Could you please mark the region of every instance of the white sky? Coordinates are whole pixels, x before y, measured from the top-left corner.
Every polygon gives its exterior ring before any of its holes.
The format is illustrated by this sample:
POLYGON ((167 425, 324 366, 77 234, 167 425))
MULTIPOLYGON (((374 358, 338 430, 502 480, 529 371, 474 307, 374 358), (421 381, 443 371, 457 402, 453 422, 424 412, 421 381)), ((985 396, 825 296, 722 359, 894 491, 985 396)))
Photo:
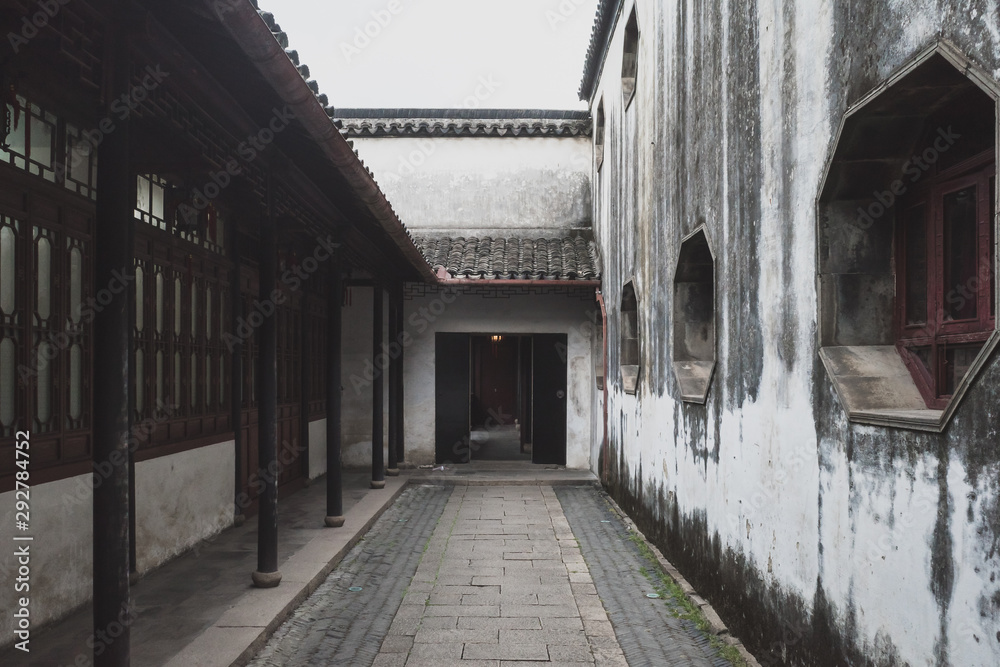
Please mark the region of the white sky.
POLYGON ((446 107, 587 109, 576 97, 598 0, 261 0, 260 7, 272 13, 314 78, 335 107, 446 107))

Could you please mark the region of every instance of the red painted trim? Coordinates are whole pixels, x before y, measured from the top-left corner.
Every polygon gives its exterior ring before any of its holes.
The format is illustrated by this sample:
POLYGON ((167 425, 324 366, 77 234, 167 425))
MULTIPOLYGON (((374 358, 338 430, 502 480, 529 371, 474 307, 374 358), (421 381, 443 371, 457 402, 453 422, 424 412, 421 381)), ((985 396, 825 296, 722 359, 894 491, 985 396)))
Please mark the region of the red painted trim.
POLYGON ((603 432, 602 451, 603 465, 601 478, 604 483, 608 483, 609 471, 609 464, 608 449, 609 445, 608 436, 608 349, 607 326, 607 314, 605 301, 602 293, 599 288, 596 293, 596 299, 600 306, 602 318, 602 346, 604 379, 603 384, 603 432))

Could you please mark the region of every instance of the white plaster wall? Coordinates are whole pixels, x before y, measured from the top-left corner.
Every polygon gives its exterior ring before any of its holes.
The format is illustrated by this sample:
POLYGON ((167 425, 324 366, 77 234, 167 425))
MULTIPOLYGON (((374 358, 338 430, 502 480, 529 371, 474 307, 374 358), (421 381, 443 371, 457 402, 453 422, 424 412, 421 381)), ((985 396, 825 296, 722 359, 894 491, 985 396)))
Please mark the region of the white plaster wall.
MULTIPOLYGON (((350 287, 351 304, 343 308, 342 345, 342 464, 349 468, 367 468, 371 466, 372 436, 372 380, 379 371, 375 366, 376 359, 372 349, 373 291, 371 287, 355 287, 350 287)), ((388 463, 388 374, 384 373, 383 381, 383 460, 388 463)), ((388 297, 383 300, 383 338, 388 341, 388 297)), ((408 385, 411 380, 403 378, 408 385)))
POLYGON ((13 613, 16 601, 21 597, 29 596, 32 627, 32 642, 36 641, 37 629, 44 624, 60 618, 87 601, 91 596, 93 530, 92 525, 92 474, 77 477, 32 487, 30 495, 30 532, 15 531, 15 492, 0 494, 0 542, 4 546, 0 552, 0 579, 3 583, 0 597, 0 647, 15 642, 13 613), (19 565, 14 555, 15 545, 30 545, 30 589, 27 593, 14 591, 19 565), (12 540, 16 532, 20 536, 31 535, 34 541, 16 543, 12 540))
MULTIPOLYGON (((807 607, 801 622, 807 633, 819 579, 836 624, 874 661, 889 660, 880 650, 893 646, 900 664, 930 665, 941 636, 940 607, 931 590, 932 548, 939 511, 947 511, 955 580, 946 619, 946 663, 956 665, 1000 665, 995 576, 1000 556, 982 535, 990 511, 995 512, 999 464, 973 478, 957 454, 946 457, 944 476, 936 448, 920 454, 883 451, 877 463, 860 464, 849 452, 854 443, 878 450, 879 443, 907 439, 884 429, 848 425, 846 418, 818 414, 816 365, 815 200, 831 141, 843 112, 830 98, 845 82, 828 80, 829 62, 872 57, 884 77, 940 34, 942 24, 975 26, 976 41, 1000 63, 1000 17, 994 1, 987 13, 960 14, 942 4, 898 0, 890 3, 905 19, 884 41, 899 41, 871 53, 843 53, 843 41, 834 31, 835 4, 819 0, 796 3, 766 0, 757 3, 760 71, 761 212, 731 209, 733 198, 752 178, 730 181, 731 162, 756 169, 743 155, 727 155, 727 137, 759 128, 722 126, 722 165, 716 165, 721 196, 707 203, 682 189, 674 201, 668 188, 677 171, 696 167, 676 164, 674 141, 688 141, 688 159, 699 158, 694 118, 688 127, 672 127, 672 92, 683 86, 690 94, 705 86, 692 64, 719 59, 723 73, 745 65, 746 55, 726 51, 734 39, 726 31, 704 52, 707 7, 638 2, 640 32, 639 89, 628 111, 623 108, 620 79, 624 24, 634 3, 625 1, 592 108, 602 99, 609 122, 603 169, 594 173, 595 232, 605 260, 605 292, 611 303, 625 281, 634 278, 640 295, 640 329, 646 333, 643 373, 668 373, 655 354, 670 347, 669 332, 669 275, 678 251, 659 230, 690 223, 681 213, 704 215, 715 243, 732 236, 730 229, 759 224, 759 302, 750 314, 733 269, 747 249, 716 246, 719 332, 733 332, 759 325, 765 345, 757 398, 734 403, 727 394, 727 375, 739 372, 741 355, 757 353, 731 345, 736 336, 720 335, 716 376, 709 397, 707 430, 689 415, 697 412, 642 380, 638 397, 622 394, 614 363, 609 369, 609 436, 628 463, 633 493, 644 493, 644 509, 660 523, 669 520, 654 494, 662 490, 668 504, 676 502, 681 516, 705 519, 708 539, 717 534, 723 551, 740 556, 769 589, 792 594, 807 607), (942 475, 947 481, 947 509, 942 510, 942 475), (796 284, 781 278, 787 261, 796 284), (829 435, 820 440, 817 425, 825 420, 829 435), (794 349, 798 360, 790 364, 783 355, 794 349)), ((958 419, 945 435, 951 452, 964 448, 958 419)), ((731 104, 722 85, 718 115, 725 120, 731 104)), ((729 18, 737 3, 725 0, 717 13, 729 18)), ((823 381, 823 402, 838 404, 831 388, 823 381)), ((793 644, 802 639, 793 626, 783 638, 793 644)), ((988 414, 968 414, 969 420, 990 420, 988 414)))
POLYGON ((483 229, 500 229, 518 232, 587 228, 591 226, 590 180, 591 142, 590 137, 512 137, 354 138, 360 155, 372 169, 380 185, 408 228, 414 231, 439 230, 455 235, 475 234, 483 229))
POLYGON ((309 479, 314 479, 326 473, 327 460, 326 443, 326 428, 327 420, 325 419, 316 420, 309 422, 309 468, 308 475, 309 479))
POLYGON ((233 487, 235 476, 235 442, 228 441, 135 464, 136 522, 136 566, 139 573, 144 573, 160 565, 200 541, 219 533, 233 523, 233 487))
POLYGON ((404 420, 407 462, 417 464, 433 464, 435 455, 435 335, 439 332, 460 332, 486 334, 524 334, 565 333, 568 337, 567 468, 590 469, 592 438, 591 410, 593 379, 592 342, 593 316, 599 318, 599 309, 595 300, 559 294, 511 296, 507 298, 488 298, 459 291, 453 295, 430 294, 405 300, 405 330, 413 339, 405 351, 405 375, 404 420))

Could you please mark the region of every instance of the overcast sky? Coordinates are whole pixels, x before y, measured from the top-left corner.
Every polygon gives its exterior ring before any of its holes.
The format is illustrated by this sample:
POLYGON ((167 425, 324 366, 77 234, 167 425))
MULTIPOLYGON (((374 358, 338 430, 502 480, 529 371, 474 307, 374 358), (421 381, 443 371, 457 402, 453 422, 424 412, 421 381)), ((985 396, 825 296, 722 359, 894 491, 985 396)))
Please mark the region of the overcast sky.
POLYGON ((335 107, 448 107, 586 109, 576 97, 598 0, 260 0, 261 8, 271 11, 305 64, 335 107))

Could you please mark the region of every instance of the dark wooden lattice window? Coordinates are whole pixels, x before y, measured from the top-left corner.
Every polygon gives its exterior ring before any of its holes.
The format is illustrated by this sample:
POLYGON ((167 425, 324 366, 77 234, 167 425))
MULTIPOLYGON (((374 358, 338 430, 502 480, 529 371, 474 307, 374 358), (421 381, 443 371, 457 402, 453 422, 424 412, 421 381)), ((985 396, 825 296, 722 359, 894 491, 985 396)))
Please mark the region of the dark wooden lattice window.
POLYGON ((144 211, 138 206, 137 219, 150 223, 139 227, 136 234, 134 280, 135 310, 133 362, 133 420, 147 425, 135 433, 140 449, 227 433, 232 430, 228 386, 231 357, 226 341, 230 329, 227 302, 230 280, 230 266, 227 260, 210 250, 183 237, 175 231, 164 230, 152 219, 143 219, 144 211))
MULTIPOLYGON (((311 293, 307 296, 305 312, 307 332, 306 336, 308 365, 305 371, 308 375, 307 379, 309 410, 310 417, 321 418, 326 414, 326 370, 327 358, 326 349, 327 321, 325 296, 311 293)), ((322 280, 317 277, 317 283, 322 280)))
POLYGON ((897 344, 928 406, 941 409, 945 407, 995 327, 995 249, 995 160, 992 150, 927 180, 900 204, 897 219, 897 344))
POLYGON ((40 180, 6 168, 0 183, 0 451, 0 491, 12 488, 15 458, 11 452, 17 431, 31 432, 33 482, 43 482, 85 472, 91 452, 91 324, 101 303, 92 297, 91 237, 93 222, 92 205, 40 180))

